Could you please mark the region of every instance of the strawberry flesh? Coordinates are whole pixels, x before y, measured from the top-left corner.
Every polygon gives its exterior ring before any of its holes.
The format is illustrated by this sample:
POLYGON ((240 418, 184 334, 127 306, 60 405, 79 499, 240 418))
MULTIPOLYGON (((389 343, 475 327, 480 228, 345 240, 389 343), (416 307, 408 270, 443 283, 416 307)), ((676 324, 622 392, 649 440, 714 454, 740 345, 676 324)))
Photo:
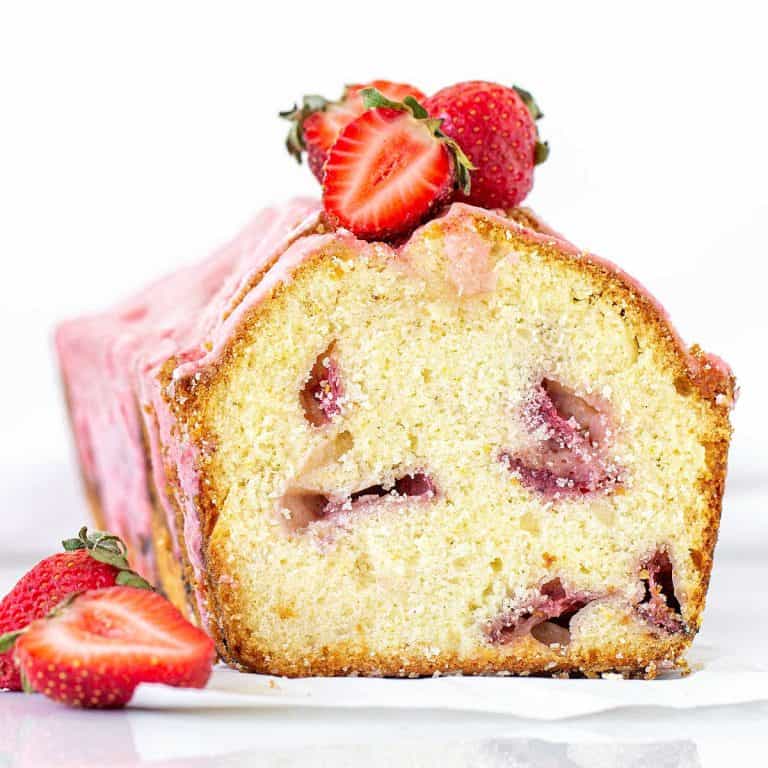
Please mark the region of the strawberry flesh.
POLYGON ((309 378, 300 393, 300 399, 307 421, 314 426, 319 427, 329 424, 333 418, 341 413, 341 403, 344 391, 339 365, 333 354, 332 346, 316 358, 311 370, 309 378))
POLYGON ((300 157, 301 151, 306 150, 308 165, 315 176, 322 184, 324 168, 329 151, 344 128, 367 109, 359 92, 366 88, 375 88, 389 99, 400 101, 409 95, 422 102, 426 97, 420 90, 407 83, 397 83, 385 80, 376 80, 369 83, 348 85, 340 101, 333 102, 322 101, 324 106, 304 116, 300 110, 284 113, 289 120, 300 120, 299 130, 301 147, 294 148, 292 152, 300 157))
POLYGON ((112 708, 124 706, 131 698, 137 685, 144 682, 199 688, 205 685, 210 675, 215 655, 213 642, 203 631, 189 623, 173 605, 160 595, 149 590, 118 586, 85 592, 57 610, 51 617, 34 621, 16 643, 14 652, 17 663, 31 688, 55 700, 75 707, 112 708))
POLYGON ((486 624, 485 633, 489 642, 495 645, 507 645, 530 633, 538 640, 546 645, 556 642, 562 645, 568 644, 570 637, 569 629, 571 618, 589 603, 596 599, 596 595, 581 591, 574 592, 566 590, 559 578, 555 578, 540 586, 537 592, 527 597, 507 604, 504 610, 486 624))
POLYGON ((621 480, 621 471, 609 458, 607 450, 611 435, 611 426, 605 409, 597 407, 554 380, 545 378, 534 390, 523 406, 521 416, 523 424, 534 440, 526 449, 515 453, 505 449, 499 454, 499 461, 526 487, 550 498, 574 497, 600 491, 609 493, 621 480))
POLYGON ((642 565, 644 595, 637 607, 638 611, 642 618, 655 627, 669 633, 683 632, 687 627, 682 619, 680 603, 676 597, 673 576, 673 567, 667 551, 657 551, 647 560, 642 565))
POLYGON ((322 183, 325 164, 327 159, 328 153, 343 129, 362 112, 362 101, 359 110, 343 102, 329 106, 324 112, 316 112, 307 117, 303 124, 303 136, 307 152, 307 159, 310 169, 315 177, 322 183))
POLYGON ((406 232, 420 223, 440 204, 448 200, 453 191, 454 181, 453 161, 446 145, 433 134, 424 122, 416 119, 410 112, 387 108, 376 108, 363 113, 343 130, 331 151, 325 169, 323 200, 326 212, 342 226, 364 239, 385 239, 406 232))
POLYGON ((347 525, 361 512, 374 509, 380 503, 401 504, 406 501, 427 502, 437 498, 438 488, 432 476, 422 470, 398 476, 392 483, 380 483, 362 488, 356 491, 327 494, 297 488, 289 490, 282 496, 278 504, 281 520, 286 531, 292 533, 304 531, 314 524, 323 523, 347 525))

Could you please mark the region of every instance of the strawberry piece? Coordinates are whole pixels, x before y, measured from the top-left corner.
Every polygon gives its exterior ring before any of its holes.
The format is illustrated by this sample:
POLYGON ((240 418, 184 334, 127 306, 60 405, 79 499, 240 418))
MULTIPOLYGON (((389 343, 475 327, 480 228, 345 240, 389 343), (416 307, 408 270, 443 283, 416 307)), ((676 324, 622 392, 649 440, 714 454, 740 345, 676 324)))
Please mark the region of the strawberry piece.
POLYGON ((341 413, 341 404, 344 392, 344 388, 338 363, 333 354, 333 344, 315 359, 309 378, 300 393, 300 401, 304 410, 305 417, 310 424, 317 427, 324 426, 332 422, 333 418, 341 413))
POLYGON ((427 98, 420 90, 409 84, 392 82, 385 80, 376 80, 369 83, 348 85, 339 101, 330 101, 318 95, 308 95, 303 98, 301 107, 294 105, 293 109, 280 113, 280 116, 291 121, 292 125, 286 140, 286 148, 301 163, 303 151, 307 153, 308 165, 318 181, 323 182, 323 172, 328 153, 343 129, 353 120, 367 110, 360 92, 367 88, 375 88, 387 98, 400 102, 409 95, 420 101, 427 98))
POLYGON ((554 578, 539 587, 538 592, 513 600, 507 600, 503 611, 485 624, 486 637, 492 644, 506 645, 529 633, 546 645, 556 642, 566 646, 570 640, 569 628, 571 619, 583 608, 598 597, 597 594, 581 591, 573 592, 566 590, 559 578, 554 578))
POLYGON ((600 491, 609 493, 622 479, 622 471, 610 458, 608 451, 612 428, 605 409, 601 410, 594 401, 590 403, 556 381, 544 378, 522 407, 522 423, 534 439, 533 443, 517 455, 503 449, 499 456, 501 463, 528 488, 551 498, 575 497, 600 491))
POLYGON ((386 239, 405 233, 420 223, 436 208, 450 199, 457 185, 468 190, 471 165, 457 143, 446 137, 440 130, 440 121, 432 119, 418 102, 409 96, 402 102, 392 102, 373 88, 362 91, 365 105, 371 108, 346 126, 332 148, 325 169, 323 201, 326 212, 331 219, 360 237, 368 239, 386 239))
POLYGON ((639 614, 654 627, 669 633, 673 633, 687 631, 687 626, 683 620, 680 602, 676 596, 673 575, 673 567, 668 553, 664 551, 657 551, 641 565, 641 579, 644 589, 644 595, 637 607, 639 614))
POLYGON ((187 621, 171 603, 154 591, 118 586, 87 591, 71 597, 45 618, 34 621, 16 641, 14 653, 27 688, 70 706, 92 708, 114 708, 123 706, 130 700, 137 685, 142 682, 162 683, 173 686, 202 688, 209 678, 215 658, 214 644, 207 634, 187 621))
MULTIPOLYGON (((21 630, 33 621, 44 616, 70 594, 87 590, 112 586, 118 583, 149 588, 149 584, 128 568, 124 544, 118 537, 103 533, 95 532, 89 535, 85 527, 80 530, 78 537, 63 542, 65 552, 55 554, 41 561, 19 580, 8 595, 0 603, 0 640, 21 630)), ((0 689, 21 690, 22 686, 18 670, 14 665, 10 651, 0 652, 0 689)))
POLYGON ((423 104, 430 114, 443 120, 441 127, 444 133, 459 142, 477 170, 473 173, 471 191, 467 194, 458 194, 458 199, 487 208, 511 208, 520 204, 532 187, 534 166, 544 161, 548 153, 548 145, 538 142, 538 133, 535 123, 542 115, 531 95, 519 87, 509 88, 498 84, 479 81, 470 81, 446 87, 431 97, 423 104))

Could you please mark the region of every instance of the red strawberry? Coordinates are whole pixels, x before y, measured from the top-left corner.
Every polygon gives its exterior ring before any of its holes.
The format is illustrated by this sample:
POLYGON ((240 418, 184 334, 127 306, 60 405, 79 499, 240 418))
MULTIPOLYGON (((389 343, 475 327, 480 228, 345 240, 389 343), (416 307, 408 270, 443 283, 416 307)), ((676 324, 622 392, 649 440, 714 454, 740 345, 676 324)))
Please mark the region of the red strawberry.
POLYGON ((487 208, 511 208, 520 204, 532 187, 534 166, 544 161, 548 153, 547 144, 538 142, 538 133, 535 123, 542 115, 531 95, 523 89, 479 81, 469 81, 444 88, 426 101, 424 106, 432 116, 444 119, 441 128, 444 133, 460 143, 477 170, 472 174, 472 186, 469 194, 456 196, 464 201, 487 208))
POLYGON ((361 237, 369 239, 386 239, 405 232, 417 225, 442 203, 447 202, 457 186, 468 190, 471 165, 459 146, 440 131, 440 120, 432 119, 418 102, 409 96, 402 102, 391 101, 373 88, 362 91, 365 104, 369 109, 344 128, 330 152, 325 169, 323 200, 325 210, 332 219, 361 237))
MULTIPOLYGON (((123 541, 115 536, 97 532, 88 535, 85 527, 80 530, 78 537, 63 542, 65 552, 55 554, 41 561, 19 580, 12 590, 0 603, 0 634, 17 632, 33 621, 42 617, 69 595, 76 592, 119 584, 129 584, 149 588, 149 584, 128 568, 123 541)), ((21 690, 21 682, 18 671, 13 664, 10 651, 3 653, 0 649, 0 689, 21 690)))
POLYGON ((306 150, 309 168, 321 184, 323 180, 323 169, 330 149, 343 129, 353 120, 365 111, 361 91, 367 88, 375 88, 390 100, 401 101, 409 95, 421 101, 427 97, 418 89, 408 84, 395 83, 385 80, 376 80, 366 84, 347 85, 339 101, 329 101, 320 96, 314 95, 305 95, 301 107, 296 107, 279 115, 293 122, 286 141, 287 150, 301 162, 302 153, 306 150))
POLYGON ((43 693, 53 699, 72 706, 91 708, 113 708, 125 705, 131 698, 137 685, 142 682, 162 683, 173 686, 202 688, 209 678, 215 658, 214 643, 207 634, 187 621, 171 603, 159 594, 145 589, 117 586, 88 591, 68 598, 46 618, 35 620, 16 641, 14 653, 27 689, 43 693))

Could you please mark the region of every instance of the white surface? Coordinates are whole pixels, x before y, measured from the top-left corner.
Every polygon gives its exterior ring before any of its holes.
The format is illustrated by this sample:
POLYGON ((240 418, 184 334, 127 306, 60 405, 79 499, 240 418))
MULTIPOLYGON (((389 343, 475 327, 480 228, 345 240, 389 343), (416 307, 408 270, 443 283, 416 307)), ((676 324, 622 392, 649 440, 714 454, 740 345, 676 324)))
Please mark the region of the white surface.
MULTIPOLYGON (((765 244, 762 230, 768 215, 768 102, 765 98, 765 12, 761 3, 646 3, 639 8, 604 3, 473 3, 437 12, 432 2, 342 3, 36 2, 0 3, 0 350, 0 438, 0 566, 6 584, 84 519, 49 344, 51 326, 62 317, 103 306, 168 270, 201 257, 236 231, 254 210, 273 200, 315 190, 313 178, 283 153, 284 126, 274 115, 306 92, 336 93, 345 81, 382 77, 410 80, 428 91, 471 76, 519 83, 534 91, 546 115, 540 130, 553 146, 550 160, 538 170, 530 204, 575 241, 617 262, 644 282, 668 306, 684 337, 720 354, 732 364, 742 384, 718 560, 705 626, 695 647, 757 663, 768 633, 765 616, 768 485, 768 435, 763 398, 766 377, 765 244)), ((102 765, 170 765, 295 765, 650 766, 715 766, 748 764, 753 749, 765 750, 768 708, 761 704, 678 711, 660 708, 622 710, 556 723, 465 713, 298 710, 84 713, 66 711, 36 697, 0 696, 0 749, 9 765, 102 765)), ((665 691, 669 680, 646 689, 665 691)))
POLYGON ((717 649, 698 646, 690 655, 692 674, 684 677, 669 673, 652 682, 607 678, 599 680, 559 680, 544 678, 467 677, 459 676, 407 680, 356 678, 328 678, 282 679, 261 675, 246 675, 222 666, 215 669, 207 688, 202 691, 182 690, 156 684, 141 686, 131 706, 155 710, 243 708, 310 708, 355 709, 363 706, 376 709, 435 710, 504 714, 536 720, 553 721, 629 707, 657 707, 682 709, 768 701, 768 667, 761 658, 746 659, 742 652, 730 656, 717 649))

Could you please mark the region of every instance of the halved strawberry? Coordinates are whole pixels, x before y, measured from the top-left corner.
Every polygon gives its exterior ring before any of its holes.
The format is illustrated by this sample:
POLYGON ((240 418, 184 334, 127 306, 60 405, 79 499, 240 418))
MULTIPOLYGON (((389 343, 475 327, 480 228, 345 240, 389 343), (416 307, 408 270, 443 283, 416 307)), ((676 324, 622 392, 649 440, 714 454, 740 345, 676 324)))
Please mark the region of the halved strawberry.
MULTIPOLYGON (((94 532, 89 534, 86 527, 81 527, 77 537, 62 541, 65 551, 52 555, 38 563, 18 581, 9 594, 0 601, 0 645, 4 634, 17 632, 35 620, 43 617, 70 594, 117 584, 139 586, 149 589, 150 585, 137 574, 129 569, 126 546, 118 537, 108 533, 94 532)), ((0 689, 21 690, 21 682, 18 670, 14 665, 10 652, 0 652, 0 689)))
POLYGON ((423 100, 427 97, 418 89, 409 84, 392 82, 385 80, 375 80, 367 84, 355 84, 346 86, 341 98, 334 102, 317 95, 304 95, 301 108, 294 104, 293 109, 280 113, 280 116, 293 122, 286 141, 287 150, 301 163, 302 152, 306 151, 309 166, 316 178, 322 183, 323 179, 323 171, 328 152, 335 142, 341 131, 353 120, 366 110, 360 92, 367 88, 375 88, 389 99, 400 101, 409 95, 419 100, 423 100))
POLYGON ((473 167, 457 143, 440 132, 440 120, 431 118, 423 107, 412 97, 406 97, 403 102, 391 101, 374 89, 365 89, 360 93, 368 110, 345 127, 330 151, 325 169, 323 196, 324 208, 331 218, 360 237, 370 239, 386 239, 410 230, 421 222, 440 204, 448 201, 457 187, 469 192, 469 172, 473 167))
POLYGON ((16 640, 14 652, 26 689, 38 691, 53 699, 72 706, 91 708, 113 708, 122 706, 130 700, 137 685, 144 681, 184 687, 202 688, 209 678, 215 657, 213 642, 203 631, 188 622, 174 606, 159 594, 143 589, 116 586, 88 591, 71 597, 54 610, 47 618, 36 620, 16 640))

